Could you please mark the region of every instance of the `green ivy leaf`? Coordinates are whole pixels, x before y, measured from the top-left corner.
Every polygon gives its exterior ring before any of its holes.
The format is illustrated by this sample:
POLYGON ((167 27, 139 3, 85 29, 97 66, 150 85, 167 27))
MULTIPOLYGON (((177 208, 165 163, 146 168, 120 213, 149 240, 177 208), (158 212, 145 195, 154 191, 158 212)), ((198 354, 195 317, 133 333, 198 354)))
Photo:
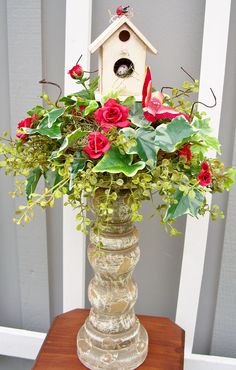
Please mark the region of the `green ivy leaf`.
POLYGON ((158 149, 155 144, 155 138, 156 134, 155 130, 151 127, 147 128, 140 128, 137 130, 128 127, 121 130, 120 131, 128 140, 131 144, 131 146, 127 149, 126 154, 138 154, 141 160, 147 162, 150 167, 154 167, 156 165, 158 149), (132 145, 132 139, 136 144, 132 145))
POLYGON ((77 93, 73 95, 75 96, 79 96, 77 97, 84 98, 90 100, 90 94, 89 90, 83 89, 84 90, 81 90, 77 93))
POLYGON ((107 95, 103 96, 101 100, 102 105, 104 105, 107 101, 108 100, 111 98, 117 100, 120 95, 121 95, 121 91, 110 91, 107 95))
POLYGON ((96 102, 98 101, 92 100, 90 102, 89 100, 89 105, 85 108, 84 112, 84 116, 86 116, 94 112, 99 106, 100 105, 96 102))
POLYGON ((130 177, 134 176, 137 172, 145 167, 145 162, 137 162, 132 164, 132 156, 125 154, 126 155, 121 154, 118 148, 114 146, 112 146, 109 151, 106 152, 103 157, 93 169, 94 172, 101 172, 118 173, 122 173, 129 177, 130 177))
POLYGON ((194 191, 195 195, 190 197, 183 192, 178 189, 177 190, 174 198, 177 203, 175 204, 170 205, 166 212, 166 213, 163 220, 165 222, 169 220, 170 219, 175 219, 180 216, 187 214, 192 215, 190 216, 197 217, 198 215, 198 211, 200 207, 204 200, 204 197, 201 192, 200 192, 195 189, 194 191))
POLYGON ((236 174, 236 170, 232 168, 228 168, 226 172, 224 174, 224 185, 225 189, 229 191, 231 187, 234 183, 236 174))
POLYGON ((58 108, 60 109, 55 109, 49 112, 48 113, 48 126, 50 129, 53 125, 55 121, 56 122, 59 117, 64 113, 65 109, 63 108, 58 108))
POLYGON ((212 148, 213 149, 218 153, 221 154, 221 144, 220 144, 218 139, 215 137, 210 136, 206 135, 204 135, 203 138, 208 147, 212 148))
POLYGON ((74 180, 78 172, 80 172, 84 169, 87 158, 84 152, 77 152, 74 157, 74 159, 72 163, 70 171, 70 175, 69 190, 71 191, 74 185, 74 180))
POLYGON ((121 104, 124 106, 128 106, 130 109, 135 103, 135 97, 133 96, 128 96, 121 104))
POLYGON ((162 124, 156 128, 156 137, 155 142, 156 146, 166 152, 171 152, 175 150, 178 144, 182 144, 181 143, 184 139, 189 138, 195 133, 193 129, 187 120, 182 116, 175 117, 170 123, 166 124, 162 124))
POLYGON ((129 119, 131 120, 132 124, 138 127, 149 127, 151 124, 151 122, 147 121, 144 116, 143 114, 143 110, 142 105, 140 102, 136 102, 131 108, 129 112, 129 119))
POLYGON ((76 103, 77 108, 78 107, 83 106, 88 106, 89 104, 89 100, 84 98, 79 98, 76 103))
POLYGON ((82 137, 86 136, 89 133, 86 131, 81 131, 80 127, 79 129, 74 130, 73 132, 66 136, 60 148, 56 151, 52 152, 50 159, 56 158, 60 156, 63 151, 69 147, 77 140, 82 137))
POLYGON ((67 96, 65 97, 62 97, 59 101, 59 102, 63 102, 65 105, 66 106, 72 106, 76 103, 76 99, 74 100, 72 95, 71 97, 67 96))
POLYGON ((56 185, 62 180, 62 176, 56 171, 48 170, 45 175, 45 177, 46 181, 50 188, 54 187, 56 185))
POLYGON ((41 118, 45 113, 45 108, 39 105, 36 106, 27 112, 28 115, 31 116, 34 114, 36 114, 38 118, 41 118))
POLYGON ((58 123, 51 128, 46 127, 33 129, 27 128, 22 128, 23 131, 29 135, 38 134, 49 137, 55 139, 61 139, 62 136, 60 126, 61 126, 63 122, 56 122, 58 123))
POLYGON ((142 160, 146 162, 148 161, 150 167, 154 167, 156 165, 158 148, 156 147, 155 142, 155 138, 156 134, 155 130, 151 127, 149 128, 139 128, 137 131, 136 142, 137 140, 137 151, 140 158, 142 160))
POLYGON ((207 146, 203 141, 201 137, 198 137, 198 135, 193 135, 195 136, 191 139, 192 143, 191 147, 191 151, 194 155, 195 152, 197 154, 202 153, 204 155, 207 151, 208 150, 207 146))
POLYGON ((60 116, 62 116, 65 110, 64 108, 60 108, 58 109, 54 109, 48 112, 46 116, 40 123, 39 126, 39 128, 52 128, 52 127, 56 122, 60 116))
MULTIPOLYGON (((90 81, 89 86, 90 91, 94 94, 95 91, 98 87, 100 77, 98 76, 96 77, 92 80, 90 81)), ((90 97, 93 98, 95 97, 90 97)))
POLYGON ((194 118, 193 122, 192 123, 192 127, 193 127, 198 131, 200 135, 208 135, 212 130, 212 128, 210 126, 210 118, 198 119, 200 118, 194 118))
POLYGON ((34 193, 35 190, 39 180, 42 174, 42 172, 40 168, 39 167, 32 170, 31 171, 28 176, 27 179, 25 191, 26 193, 27 199, 28 201, 31 197, 31 194, 34 193))

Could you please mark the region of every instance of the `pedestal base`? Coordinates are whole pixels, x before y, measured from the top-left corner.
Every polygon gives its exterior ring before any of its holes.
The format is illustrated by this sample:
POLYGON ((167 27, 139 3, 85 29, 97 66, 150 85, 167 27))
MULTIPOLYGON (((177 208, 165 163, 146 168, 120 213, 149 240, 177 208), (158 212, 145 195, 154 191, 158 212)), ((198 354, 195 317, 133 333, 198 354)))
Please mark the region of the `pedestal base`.
POLYGON ((101 333, 94 328, 90 326, 88 321, 83 325, 78 334, 77 339, 77 352, 80 360, 89 370, 134 370, 143 363, 147 355, 148 349, 148 336, 146 330, 137 320, 135 327, 128 331, 116 334, 105 334, 101 333))

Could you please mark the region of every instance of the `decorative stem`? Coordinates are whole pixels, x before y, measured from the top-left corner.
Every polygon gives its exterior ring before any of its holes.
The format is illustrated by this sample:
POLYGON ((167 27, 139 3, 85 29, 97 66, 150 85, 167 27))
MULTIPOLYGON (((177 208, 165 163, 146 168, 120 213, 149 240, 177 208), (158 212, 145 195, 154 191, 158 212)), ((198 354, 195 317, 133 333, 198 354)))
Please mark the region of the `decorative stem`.
POLYGON ((199 101, 195 101, 192 105, 190 115, 190 120, 191 120, 193 112, 194 107, 196 104, 200 104, 206 107, 211 108, 215 107, 217 104, 217 100, 215 95, 211 87, 210 90, 214 98, 214 104, 210 105, 208 105, 204 103, 199 101))
POLYGON ((43 80, 39 81, 39 83, 44 84, 49 84, 57 87, 57 89, 58 87, 60 91, 57 99, 55 103, 56 106, 58 107, 58 106, 57 104, 62 94, 62 89, 59 84, 52 82, 44 80, 46 79, 41 79, 43 80))

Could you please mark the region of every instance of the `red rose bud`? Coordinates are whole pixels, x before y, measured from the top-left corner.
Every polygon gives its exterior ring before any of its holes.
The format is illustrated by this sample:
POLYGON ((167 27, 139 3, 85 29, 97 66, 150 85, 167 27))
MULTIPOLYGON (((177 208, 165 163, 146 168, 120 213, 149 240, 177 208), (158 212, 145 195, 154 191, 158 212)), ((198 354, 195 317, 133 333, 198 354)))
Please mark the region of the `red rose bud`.
POLYGON ((83 150, 90 158, 95 159, 99 158, 100 157, 107 151, 110 149, 110 143, 106 137, 102 134, 98 132, 93 132, 88 134, 88 144, 83 150))
POLYGON ((28 135, 20 129, 24 127, 29 128, 31 128, 34 122, 34 121, 38 119, 35 113, 30 117, 28 117, 18 123, 17 127, 18 129, 18 131, 16 135, 18 138, 22 139, 22 141, 23 143, 26 139, 28 135))
POLYGON ((203 170, 208 171, 210 170, 210 167, 208 163, 206 162, 202 162, 201 167, 203 170))
POLYGON ((178 150, 179 157, 182 156, 186 157, 186 160, 189 161, 191 160, 192 156, 191 150, 190 149, 191 145, 189 144, 184 144, 182 148, 178 150))
POLYGON ((127 120, 129 112, 129 108, 126 106, 119 105, 118 102, 114 99, 109 98, 102 108, 97 109, 94 114, 96 120, 101 126, 105 132, 109 131, 112 126, 113 128, 113 126, 122 128, 130 126, 131 122, 127 120))
POLYGON ((197 178, 199 182, 200 185, 203 186, 207 186, 211 183, 212 177, 210 171, 206 170, 201 170, 197 178))
POLYGON ((77 65, 73 66, 73 68, 68 71, 68 75, 69 73, 70 75, 73 79, 79 79, 83 76, 83 72, 84 73, 82 68, 79 64, 75 64, 77 65))

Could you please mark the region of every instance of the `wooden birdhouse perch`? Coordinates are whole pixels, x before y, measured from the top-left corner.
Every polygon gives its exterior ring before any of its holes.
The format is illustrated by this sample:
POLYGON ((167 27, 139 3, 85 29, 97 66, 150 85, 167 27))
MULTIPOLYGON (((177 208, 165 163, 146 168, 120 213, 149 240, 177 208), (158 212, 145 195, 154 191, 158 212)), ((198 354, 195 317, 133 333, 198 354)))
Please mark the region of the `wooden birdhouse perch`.
POLYGON ((146 57, 147 49, 156 55, 157 51, 145 37, 126 16, 121 16, 114 21, 89 47, 90 52, 93 53, 97 50, 99 50, 99 74, 100 78, 99 89, 97 96, 98 100, 102 96, 112 91, 120 91, 120 95, 125 97, 132 95, 136 97, 136 100, 141 100, 142 89, 146 71, 146 57))

